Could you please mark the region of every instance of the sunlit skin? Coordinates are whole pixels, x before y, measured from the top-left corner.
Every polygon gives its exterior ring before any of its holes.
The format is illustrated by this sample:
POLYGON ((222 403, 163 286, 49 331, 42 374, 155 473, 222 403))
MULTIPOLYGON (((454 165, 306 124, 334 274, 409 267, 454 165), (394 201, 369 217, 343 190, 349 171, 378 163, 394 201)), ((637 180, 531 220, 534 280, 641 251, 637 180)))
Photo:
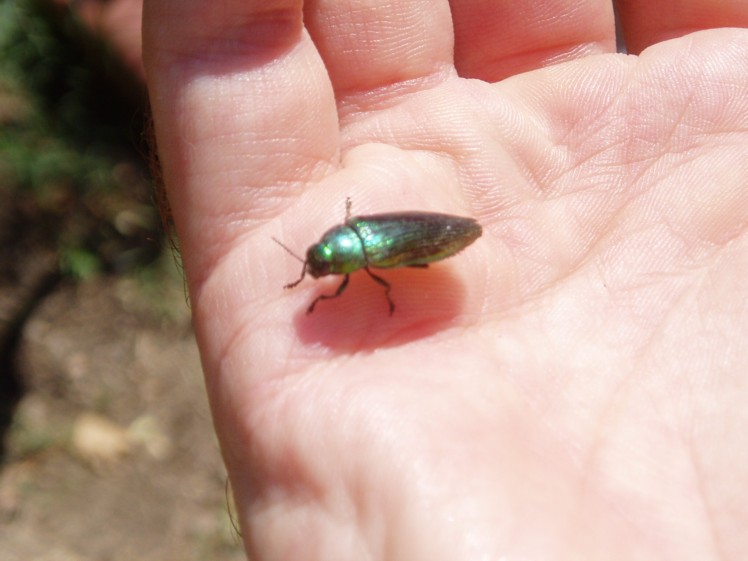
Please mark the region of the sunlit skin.
POLYGON ((748 30, 719 28, 748 24, 743 1, 619 1, 630 56, 615 53, 612 6, 602 1, 506 2, 491 0, 320 0, 303 3, 280 0, 145 0, 144 55, 161 160, 185 269, 207 389, 247 551, 253 561, 698 560, 748 560, 748 235, 748 30), (303 251, 341 217, 341 202, 349 195, 359 215, 414 209, 474 217, 484 232, 466 251, 423 270, 400 268, 385 271, 398 307, 392 318, 383 310, 382 287, 363 274, 352 274, 344 296, 304 314, 310 301, 340 285, 334 275, 282 290, 300 268, 271 238, 303 251))

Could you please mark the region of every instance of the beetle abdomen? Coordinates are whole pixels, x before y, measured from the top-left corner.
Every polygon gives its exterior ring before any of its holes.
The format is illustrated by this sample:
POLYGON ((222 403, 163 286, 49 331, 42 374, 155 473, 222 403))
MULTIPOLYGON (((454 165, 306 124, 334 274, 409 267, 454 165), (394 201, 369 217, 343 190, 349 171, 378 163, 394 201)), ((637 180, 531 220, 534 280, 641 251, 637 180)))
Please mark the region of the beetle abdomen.
POLYGON ((475 219, 435 213, 413 212, 404 212, 350 217, 345 224, 353 229, 361 239, 364 248, 366 261, 369 267, 378 268, 393 268, 427 264, 447 258, 459 252, 481 236, 482 229, 475 219))

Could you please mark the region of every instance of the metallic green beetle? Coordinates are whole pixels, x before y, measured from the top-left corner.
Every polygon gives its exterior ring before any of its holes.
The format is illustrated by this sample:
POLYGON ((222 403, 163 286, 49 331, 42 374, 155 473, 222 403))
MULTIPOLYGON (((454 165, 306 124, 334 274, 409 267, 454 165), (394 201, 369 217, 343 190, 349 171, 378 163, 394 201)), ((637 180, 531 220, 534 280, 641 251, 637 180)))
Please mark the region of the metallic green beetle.
MULTIPOLYGON (((389 304, 390 316, 396 308, 390 296, 391 286, 387 281, 371 272, 371 268, 384 269, 406 267, 426 268, 429 264, 454 255, 475 241, 482 233, 482 228, 475 219, 442 214, 413 211, 350 217, 351 201, 346 199, 346 221, 326 231, 319 242, 309 247, 303 261, 304 265, 299 279, 284 286, 285 290, 297 286, 308 273, 314 278, 330 275, 344 275, 344 279, 333 294, 320 295, 308 306, 307 314, 312 313, 318 301, 339 297, 347 287, 350 273, 363 269, 378 283, 385 287, 385 296, 389 304)), ((290 253, 294 255, 284 244, 275 240, 290 253)))

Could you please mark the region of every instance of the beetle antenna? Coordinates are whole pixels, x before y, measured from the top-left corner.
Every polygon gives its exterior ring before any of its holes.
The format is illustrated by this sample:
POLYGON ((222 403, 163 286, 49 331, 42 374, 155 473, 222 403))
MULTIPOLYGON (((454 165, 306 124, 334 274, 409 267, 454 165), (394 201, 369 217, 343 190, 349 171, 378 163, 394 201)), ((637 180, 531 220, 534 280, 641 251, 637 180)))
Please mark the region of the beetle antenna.
POLYGON ((303 263, 302 273, 299 279, 292 283, 288 284, 284 286, 285 289, 292 288, 299 284, 303 279, 306 273, 307 262, 294 253, 291 249, 281 242, 276 238, 271 236, 271 238, 291 255, 298 260, 303 263))
POLYGON ((346 222, 351 218, 352 201, 350 197, 346 197, 345 205, 346 209, 346 215, 345 220, 346 222))
POLYGON ((286 251, 300 262, 305 263, 305 260, 300 257, 296 254, 289 248, 275 237, 271 236, 272 239, 286 251))

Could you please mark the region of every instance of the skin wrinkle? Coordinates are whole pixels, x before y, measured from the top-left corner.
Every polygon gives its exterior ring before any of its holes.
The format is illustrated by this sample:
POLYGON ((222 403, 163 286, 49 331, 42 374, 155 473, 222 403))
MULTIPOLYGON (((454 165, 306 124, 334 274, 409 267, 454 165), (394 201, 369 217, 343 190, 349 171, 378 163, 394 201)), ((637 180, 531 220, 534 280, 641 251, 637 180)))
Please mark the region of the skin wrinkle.
POLYGON ((694 452, 693 446, 689 443, 686 448, 690 453, 689 455, 694 474, 694 478, 703 509, 703 517, 710 534, 713 547, 715 551, 717 559, 722 559, 726 560, 730 558, 726 553, 713 515, 708 493, 704 485, 705 478, 701 469, 698 457, 694 452))
POLYGON ((497 68, 509 68, 513 71, 506 76, 501 74, 495 82, 499 82, 504 79, 509 78, 522 72, 532 61, 533 67, 537 67, 537 60, 542 61, 542 67, 549 67, 579 58, 581 56, 591 56, 608 52, 605 46, 605 41, 597 41, 593 40, 581 45, 575 41, 564 42, 535 49, 521 51, 521 56, 517 53, 503 53, 501 58, 497 57, 490 60, 491 64, 497 68))
MULTIPOLYGON (((707 492, 703 484, 704 479, 701 475, 702 470, 700 468, 698 457, 694 452, 692 433, 691 431, 686 432, 678 431, 679 433, 690 437, 684 439, 684 448, 689 451, 688 455, 694 475, 691 479, 696 483, 696 487, 701 504, 703 508, 704 518, 707 522, 707 526, 710 530, 713 544, 716 550, 720 552, 720 558, 725 558, 719 546, 720 541, 715 527, 707 492)), ((683 392, 688 391, 689 396, 693 396, 691 379, 687 377, 680 381, 685 384, 680 391, 683 392)), ((694 292, 700 292, 700 286, 696 286, 694 292)), ((704 276, 708 279, 708 270, 704 276)), ((698 303, 698 297, 693 300, 698 303)))
MULTIPOLYGON (((663 136, 660 133, 663 129, 658 125, 657 134, 659 151, 653 152, 651 149, 647 151, 647 160, 655 160, 665 154, 669 148, 673 139, 677 138, 675 134, 681 130, 681 125, 685 125, 685 116, 689 106, 689 102, 693 102, 694 96, 690 92, 688 98, 685 103, 679 104, 681 108, 675 119, 670 119, 671 125, 669 128, 670 133, 663 136)), ((632 122, 630 127, 626 127, 635 135, 641 128, 637 126, 638 122, 632 122)), ((630 162, 643 161, 640 159, 634 159, 628 156, 625 161, 630 162)), ((640 116, 635 111, 631 114, 635 119, 640 116)), ((630 142, 634 139, 630 136, 628 140, 634 147, 636 143, 630 142)), ((645 130, 647 134, 649 137, 649 131, 645 130)))
POLYGON ((377 114, 409 103, 413 97, 421 95, 430 89, 436 88, 454 78, 454 68, 449 64, 440 63, 434 69, 415 77, 411 76, 403 80, 393 81, 370 88, 360 88, 345 90, 337 90, 336 96, 340 118, 344 128, 360 121, 375 118, 377 114))
MULTIPOLYGON (((601 467, 608 461, 599 459, 610 453, 610 445, 604 435, 614 432, 611 427, 614 419, 618 419, 621 410, 626 409, 618 404, 624 399, 628 399, 629 392, 625 392, 625 388, 629 388, 638 381, 635 373, 643 370, 639 365, 642 359, 635 359, 629 370, 632 375, 619 376, 618 382, 609 392, 610 397, 599 411, 598 419, 594 424, 601 429, 595 433, 596 437, 590 447, 590 452, 587 458, 587 468, 580 471, 593 475, 599 482, 601 467)), ((623 520, 636 530, 639 535, 646 541, 651 540, 650 536, 652 529, 643 527, 644 522, 640 520, 621 503, 618 489, 611 493, 610 481, 603 481, 602 491, 605 502, 619 515, 619 519, 623 520)), ((591 486, 600 488, 600 484, 591 486)))
MULTIPOLYGON (((628 292, 633 291, 637 292, 644 287, 651 287, 656 285, 655 278, 650 276, 645 281, 641 281, 636 284, 626 283, 625 285, 618 282, 613 282, 612 278, 605 276, 607 279, 602 282, 608 291, 614 286, 616 292, 624 291, 628 292)), ((589 255, 595 256, 593 263, 598 264, 599 262, 600 251, 596 251, 595 248, 604 246, 615 234, 615 238, 620 237, 620 232, 611 232, 607 237, 599 239, 590 249, 589 255)), ((583 267, 590 261, 586 259, 580 262, 579 268, 583 267)), ((637 353, 644 355, 644 349, 637 349, 637 353)), ((605 266, 604 269, 609 270, 611 266, 605 266)), ((654 338, 654 330, 652 330, 652 337, 654 338)))
POLYGON ((375 92, 399 83, 411 81, 436 73, 446 64, 446 50, 438 52, 444 56, 430 56, 434 45, 441 42, 428 34, 439 24, 444 9, 440 6, 437 14, 425 12, 417 7, 417 2, 406 1, 385 6, 375 2, 351 2, 353 6, 341 11, 337 2, 319 2, 314 4, 307 22, 323 56, 331 60, 331 76, 339 106, 345 106, 351 93, 366 92, 375 92), (342 56, 367 50, 376 52, 376 59, 358 56, 342 56), (350 48, 350 36, 361 39, 354 50, 350 48), (362 73, 361 68, 369 68, 370 72, 362 73), (319 23, 326 15, 327 19, 323 25, 319 23), (400 60, 398 64, 390 61, 400 60))
POLYGON ((235 20, 231 27, 223 26, 219 32, 211 33, 210 21, 205 26, 202 36, 190 38, 200 47, 180 45, 173 49, 162 49, 157 56, 170 59, 170 63, 166 66, 173 72, 178 73, 214 75, 233 72, 237 68, 223 64, 227 59, 227 53, 233 53, 235 59, 241 59, 244 68, 255 67, 259 64, 272 63, 285 51, 292 47, 303 30, 303 25, 298 13, 293 10, 280 10, 285 15, 276 18, 267 17, 258 21, 242 20, 235 20))
MULTIPOLYGON (((575 264, 569 264, 569 272, 567 276, 568 278, 579 272, 579 269, 587 263, 591 255, 595 255, 595 248, 603 245, 607 238, 614 233, 608 230, 608 235, 595 241, 583 250, 580 250, 578 259, 575 264)), ((615 223, 615 216, 620 215, 630 203, 630 201, 621 204, 616 212, 608 218, 608 223, 615 223)), ((576 192, 560 194, 558 198, 564 198, 568 195, 574 195, 576 192)), ((555 279, 560 281, 563 279, 559 278, 555 279)))
MULTIPOLYGON (((552 180, 546 178, 543 182, 539 181, 537 177, 529 176, 532 179, 531 184, 535 186, 538 193, 543 194, 546 192, 542 189, 542 184, 554 185, 560 183, 564 173, 565 175, 581 167, 588 159, 575 161, 573 166, 565 167, 559 176, 552 180)), ((564 135, 560 141, 555 141, 554 147, 563 147, 563 153, 567 152, 566 147, 568 143, 563 142, 564 140, 580 136, 578 131, 574 131, 574 127, 566 127, 564 135)), ((588 137, 594 137, 601 130, 610 126, 611 121, 599 123, 599 129, 590 133, 586 133, 581 136, 588 137)), ((598 151, 590 155, 584 155, 591 160, 595 155, 602 153, 612 148, 612 145, 601 146, 598 151)), ((610 103, 600 109, 599 114, 606 112, 615 104, 615 97, 610 103)), ((523 160, 522 168, 529 170, 536 168, 523 160)), ((584 118, 585 122, 590 121, 595 123, 594 117, 591 119, 589 115, 585 113, 584 118)), ((515 157, 517 154, 513 152, 509 154, 515 157)), ((546 197, 541 196, 540 199, 545 201, 546 197)), ((560 197, 567 193, 561 193, 560 197)))

